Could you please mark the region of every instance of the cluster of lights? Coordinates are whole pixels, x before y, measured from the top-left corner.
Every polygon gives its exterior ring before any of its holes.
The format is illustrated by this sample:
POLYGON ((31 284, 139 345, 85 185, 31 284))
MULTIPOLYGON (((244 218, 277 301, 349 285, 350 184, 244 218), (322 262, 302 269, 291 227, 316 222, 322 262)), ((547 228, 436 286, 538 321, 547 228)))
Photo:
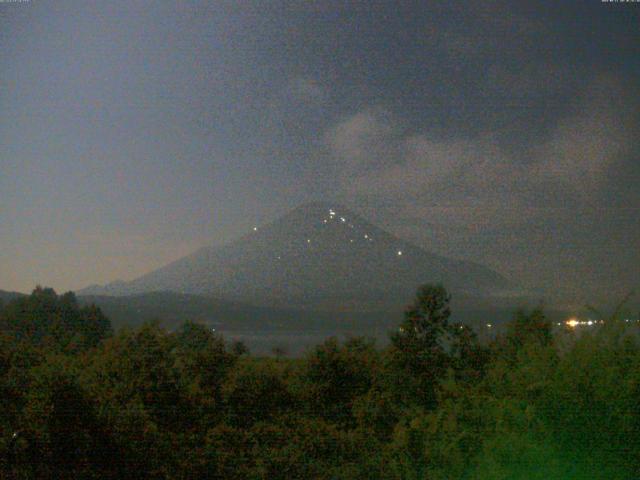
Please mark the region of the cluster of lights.
MULTIPOLYGON (((330 208, 329 211, 329 218, 323 218, 323 224, 327 224, 330 221, 336 219, 336 213, 334 209, 330 208)), ((373 238, 369 234, 366 233, 362 235, 365 241, 373 242, 373 238)), ((347 219, 341 215, 339 218, 342 223, 347 223, 347 219)), ((403 256, 403 250, 397 250, 396 253, 397 256, 403 256)), ((306 242, 307 244, 311 244, 311 239, 307 237, 306 242)), ((254 226, 252 231, 256 232, 259 228, 256 226, 254 226)), ((348 223, 348 226, 353 229, 354 227, 353 223, 348 223)), ((354 243, 354 239, 353 238, 349 239, 349 243, 354 243)), ((277 260, 281 260, 281 256, 277 256, 277 260)))
MULTIPOLYGON (((565 325, 571 328, 575 328, 578 326, 592 326, 599 323, 604 323, 603 320, 598 321, 589 319, 587 320, 578 320, 578 319, 574 317, 569 319, 565 321, 565 325)), ((558 325, 562 325, 559 322, 558 325)))
MULTIPOLYGON (((330 208, 329 211, 329 218, 323 218, 323 224, 326 224, 330 221, 336 219, 336 214, 335 210, 330 208)), ((365 233, 363 234, 363 238, 368 241, 372 243, 373 239, 370 235, 365 233)), ((341 223, 347 223, 347 219, 340 215, 339 219, 341 223)), ((396 253, 398 257, 403 255, 403 250, 398 250, 396 253)), ((354 225, 348 222, 348 226, 353 229, 354 225)), ((349 243, 354 243, 354 239, 349 239, 349 243)), ((307 244, 312 242, 307 238, 307 244)))
MULTIPOLYGON (((564 324, 565 325, 571 328, 575 328, 579 326, 592 326, 605 323, 604 320, 594 320, 590 319, 584 320, 580 320, 574 317, 565 321, 564 324)), ((624 323, 633 323, 640 322, 640 319, 624 319, 624 323)), ((560 321, 556 324, 561 327, 562 323, 560 321)))
MULTIPOLYGON (((581 326, 593 326, 599 324, 604 324, 604 320, 594 320, 590 319, 584 320, 580 320, 576 317, 572 317, 564 322, 564 325, 572 329, 581 326)), ((563 323, 559 322, 556 324, 559 326, 563 325, 563 323)))

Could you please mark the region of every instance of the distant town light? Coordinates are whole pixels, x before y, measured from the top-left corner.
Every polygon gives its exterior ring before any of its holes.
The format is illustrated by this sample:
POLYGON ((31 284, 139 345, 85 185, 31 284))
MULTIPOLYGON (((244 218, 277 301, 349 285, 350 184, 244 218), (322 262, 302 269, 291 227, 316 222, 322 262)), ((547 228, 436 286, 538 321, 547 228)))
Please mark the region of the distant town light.
POLYGON ((571 318, 565 322, 567 326, 568 326, 571 328, 575 328, 580 322, 575 318, 571 318))
POLYGON ((307 243, 311 243, 311 239, 307 239, 307 243))
POLYGON ((258 228, 254 226, 253 229, 253 231, 257 231, 258 229, 258 228))
POLYGON ((486 325, 488 328, 492 328, 492 324, 491 323, 487 323, 486 325))
MULTIPOLYGON (((593 319, 581 320, 575 317, 572 317, 564 322, 565 325, 571 328, 574 328, 580 326, 593 326, 599 324, 603 324, 605 320, 595 320, 593 319)), ((557 323, 558 327, 562 323, 557 323)), ((629 320, 624 320, 627 321, 629 320)))
POLYGON ((340 217, 340 219, 344 224, 346 221, 347 220, 343 217, 340 217))
POLYGON ((398 250, 397 254, 398 256, 402 256, 403 252, 400 250, 398 250))

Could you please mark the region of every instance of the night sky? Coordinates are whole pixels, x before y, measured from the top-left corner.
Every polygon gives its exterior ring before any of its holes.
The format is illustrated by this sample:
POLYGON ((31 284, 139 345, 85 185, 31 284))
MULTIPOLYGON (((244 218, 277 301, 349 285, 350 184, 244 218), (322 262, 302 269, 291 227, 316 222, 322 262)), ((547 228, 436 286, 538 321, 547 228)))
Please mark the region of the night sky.
POLYGON ((0 2, 0 289, 29 291, 37 282, 63 291, 118 279, 129 280, 204 246, 224 243, 310 200, 335 201, 363 215, 378 225, 433 252, 484 263, 517 282, 567 302, 594 301, 623 294, 640 283, 640 3, 564 2, 356 2, 352 7, 340 2, 237 2, 42 1, 0 2))

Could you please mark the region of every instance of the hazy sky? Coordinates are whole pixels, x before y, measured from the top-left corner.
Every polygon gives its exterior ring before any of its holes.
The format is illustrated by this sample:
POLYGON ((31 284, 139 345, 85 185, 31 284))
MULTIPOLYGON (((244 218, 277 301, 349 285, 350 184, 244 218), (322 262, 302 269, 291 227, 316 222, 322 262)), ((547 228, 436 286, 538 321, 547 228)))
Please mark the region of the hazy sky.
POLYGON ((22 1, 0 0, 0 289, 28 291, 38 282, 63 291, 119 279, 131 279, 205 245, 222 243, 311 199, 341 202, 389 230, 435 252, 485 263, 516 281, 578 299, 640 286, 640 3, 562 2, 358 2, 350 7, 341 2, 260 2, 22 1))

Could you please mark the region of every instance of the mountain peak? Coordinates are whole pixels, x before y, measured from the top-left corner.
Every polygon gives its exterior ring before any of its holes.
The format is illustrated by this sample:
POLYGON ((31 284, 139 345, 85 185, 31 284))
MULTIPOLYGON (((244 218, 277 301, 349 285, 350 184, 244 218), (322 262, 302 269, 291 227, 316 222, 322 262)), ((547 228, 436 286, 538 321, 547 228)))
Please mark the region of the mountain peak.
POLYGON ((285 215, 224 246, 203 249, 124 285, 110 286, 109 291, 119 295, 150 292, 158 290, 211 295, 218 298, 257 305, 296 308, 341 308, 366 309, 375 305, 406 304, 420 285, 426 283, 443 283, 455 293, 481 295, 503 289, 507 283, 500 275, 480 265, 449 259, 426 251, 374 225, 340 204, 322 201, 302 204, 285 215))
POLYGON ((337 213, 339 212, 348 213, 352 212, 346 207, 336 202, 320 201, 310 201, 312 202, 303 203, 294 209, 289 213, 298 212, 310 213, 327 215, 331 212, 337 213))

